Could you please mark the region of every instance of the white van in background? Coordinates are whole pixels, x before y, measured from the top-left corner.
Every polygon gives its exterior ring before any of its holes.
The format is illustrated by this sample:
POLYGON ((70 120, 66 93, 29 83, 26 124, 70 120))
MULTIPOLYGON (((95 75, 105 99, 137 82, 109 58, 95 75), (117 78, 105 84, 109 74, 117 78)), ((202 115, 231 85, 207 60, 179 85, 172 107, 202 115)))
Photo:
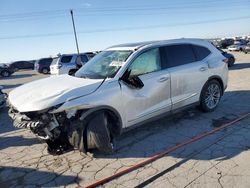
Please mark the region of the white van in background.
POLYGON ((54 58, 50 66, 50 73, 53 75, 67 74, 72 75, 83 65, 87 62, 93 57, 95 56, 95 53, 89 52, 85 53, 75 54, 64 54, 57 56, 59 57, 54 58))

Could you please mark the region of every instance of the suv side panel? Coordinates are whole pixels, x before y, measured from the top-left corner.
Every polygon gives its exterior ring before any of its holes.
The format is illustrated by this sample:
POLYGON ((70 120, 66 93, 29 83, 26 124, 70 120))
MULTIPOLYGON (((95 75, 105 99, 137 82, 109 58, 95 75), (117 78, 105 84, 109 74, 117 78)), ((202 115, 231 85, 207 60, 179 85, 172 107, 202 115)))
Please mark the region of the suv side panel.
POLYGON ((171 91, 172 107, 172 111, 179 108, 199 101, 200 93, 204 84, 205 84, 209 77, 208 70, 208 65, 204 60, 198 61, 196 60, 196 56, 191 45, 189 44, 180 44, 176 45, 171 45, 164 47, 165 53, 167 57, 166 60, 166 64, 171 77, 171 91))
POLYGON ((133 60, 128 69, 131 70, 131 75, 137 75, 142 81, 144 85, 141 89, 134 89, 128 86, 123 82, 121 82, 123 103, 127 106, 124 110, 124 114, 126 118, 127 126, 128 127, 151 118, 158 115, 171 110, 170 85, 170 76, 168 70, 162 70, 162 65, 158 48, 153 48, 141 53, 133 60))

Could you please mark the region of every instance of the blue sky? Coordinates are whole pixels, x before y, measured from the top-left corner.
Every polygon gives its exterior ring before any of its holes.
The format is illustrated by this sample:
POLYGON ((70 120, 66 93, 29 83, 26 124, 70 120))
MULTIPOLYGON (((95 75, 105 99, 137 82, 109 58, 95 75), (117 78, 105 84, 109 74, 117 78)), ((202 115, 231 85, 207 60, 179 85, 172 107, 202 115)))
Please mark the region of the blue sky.
POLYGON ((74 9, 76 27, 78 34, 80 52, 96 50, 101 50, 112 45, 122 43, 164 39, 188 37, 205 38, 232 36, 246 34, 250 34, 250 0, 177 0, 173 1, 163 0, 128 0, 124 1, 110 0, 23 0, 0 0, 0 63, 16 60, 22 60, 35 59, 59 53, 74 53, 76 50, 71 19, 69 10, 74 9))

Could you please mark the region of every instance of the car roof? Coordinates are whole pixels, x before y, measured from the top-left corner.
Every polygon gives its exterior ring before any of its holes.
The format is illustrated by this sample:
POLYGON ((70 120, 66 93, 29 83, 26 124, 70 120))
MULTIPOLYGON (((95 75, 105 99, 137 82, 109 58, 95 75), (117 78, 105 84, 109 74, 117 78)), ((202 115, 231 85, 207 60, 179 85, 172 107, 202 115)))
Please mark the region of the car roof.
MULTIPOLYGON (((72 55, 70 56, 78 55, 78 54, 79 53, 70 53, 68 54, 62 54, 59 56, 69 56, 72 55)), ((79 54, 79 55, 82 55, 87 54, 85 55, 94 54, 93 52, 82 52, 80 53, 79 54)))
POLYGON ((196 43, 200 43, 205 41, 204 39, 190 38, 183 38, 179 39, 174 39, 166 40, 148 41, 143 42, 129 43, 123 44, 112 46, 106 49, 107 51, 116 50, 137 50, 143 47, 151 45, 161 45, 165 44, 180 43, 190 43, 194 42, 196 43))

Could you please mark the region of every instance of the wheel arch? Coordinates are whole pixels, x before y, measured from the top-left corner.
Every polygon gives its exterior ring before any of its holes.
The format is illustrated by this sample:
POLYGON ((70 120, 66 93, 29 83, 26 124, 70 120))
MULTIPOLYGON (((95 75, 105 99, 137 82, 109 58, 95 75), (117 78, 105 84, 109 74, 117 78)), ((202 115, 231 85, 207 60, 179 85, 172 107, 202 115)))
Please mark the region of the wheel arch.
POLYGON ((215 80, 219 82, 220 85, 222 90, 221 89, 222 94, 221 92, 222 96, 224 93, 224 84, 222 78, 219 76, 215 75, 210 77, 209 78, 207 82, 212 81, 210 80, 215 80))
MULTIPOLYGON (((215 75, 210 77, 209 77, 205 84, 203 86, 201 92, 202 94, 202 92, 204 88, 211 80, 215 80, 219 82, 220 85, 222 90, 221 89, 222 94, 221 92, 222 96, 224 93, 224 84, 220 76, 215 75)), ((200 101, 201 99, 201 94, 200 95, 200 101)))

